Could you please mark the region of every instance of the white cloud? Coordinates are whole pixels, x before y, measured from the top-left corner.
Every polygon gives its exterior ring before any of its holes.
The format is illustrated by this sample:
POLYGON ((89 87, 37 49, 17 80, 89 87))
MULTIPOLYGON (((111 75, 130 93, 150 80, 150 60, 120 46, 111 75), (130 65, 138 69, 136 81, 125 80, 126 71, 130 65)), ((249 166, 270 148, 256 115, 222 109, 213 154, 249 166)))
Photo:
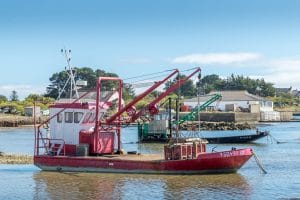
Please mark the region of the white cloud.
POLYGON ((300 78, 299 80, 300 72, 300 59, 275 59, 277 60, 273 60, 269 61, 266 75, 264 76, 266 80, 272 82, 278 87, 288 87, 293 86, 291 87, 300 89, 300 78))
POLYGON ((271 70, 280 71, 292 71, 299 72, 300 70, 300 59, 276 59, 278 60, 274 60, 270 61, 271 70))
POLYGON ((17 93, 19 97, 19 99, 23 99, 29 95, 30 94, 42 94, 46 92, 46 86, 40 86, 28 85, 18 84, 14 85, 13 84, 9 85, 0 85, 0 93, 1 95, 5 95, 8 99, 14 89, 17 93))
POLYGON ((258 60, 258 59, 262 58, 262 55, 257 53, 250 53, 241 52, 237 53, 217 53, 197 54, 193 54, 177 57, 172 60, 173 63, 180 64, 226 64, 241 63, 258 60))
POLYGON ((291 86, 296 89, 296 88, 300 89, 300 58, 281 58, 275 59, 264 57, 261 53, 241 52, 235 53, 215 53, 193 54, 182 56, 177 57, 171 60, 172 63, 179 64, 218 64, 218 66, 223 67, 226 65, 230 64, 230 67, 245 67, 249 69, 253 69, 250 76, 252 78, 259 79, 264 78, 266 81, 274 83, 276 87, 289 87, 291 86))

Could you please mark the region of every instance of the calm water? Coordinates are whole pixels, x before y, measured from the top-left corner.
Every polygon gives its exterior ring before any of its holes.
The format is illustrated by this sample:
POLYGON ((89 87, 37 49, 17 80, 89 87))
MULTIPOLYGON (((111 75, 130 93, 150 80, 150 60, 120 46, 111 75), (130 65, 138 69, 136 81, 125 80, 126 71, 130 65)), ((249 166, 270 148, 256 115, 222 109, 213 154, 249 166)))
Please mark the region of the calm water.
MULTIPOLYGON (((278 144, 272 143, 266 138, 261 139, 252 144, 238 145, 208 145, 208 150, 216 146, 215 150, 222 150, 229 149, 234 146, 239 148, 251 146, 259 156, 269 174, 262 174, 253 158, 241 168, 237 174, 223 175, 194 175, 190 176, 158 175, 103 174, 83 173, 67 173, 43 172, 32 165, 0 165, 0 199, 279 199, 300 198, 300 123, 292 123, 263 124, 259 128, 269 130, 274 137, 284 143, 278 144)), ((23 128, 21 129, 0 129, 0 151, 13 153, 32 154, 33 136, 32 128, 23 128)), ((132 127, 123 130, 123 148, 127 150, 136 150, 140 152, 147 152, 152 153, 161 152, 163 148, 163 144, 136 144, 137 138, 136 129, 132 127)), ((235 131, 231 131, 227 134, 235 134, 235 131)), ((246 134, 247 130, 242 132, 246 134)))

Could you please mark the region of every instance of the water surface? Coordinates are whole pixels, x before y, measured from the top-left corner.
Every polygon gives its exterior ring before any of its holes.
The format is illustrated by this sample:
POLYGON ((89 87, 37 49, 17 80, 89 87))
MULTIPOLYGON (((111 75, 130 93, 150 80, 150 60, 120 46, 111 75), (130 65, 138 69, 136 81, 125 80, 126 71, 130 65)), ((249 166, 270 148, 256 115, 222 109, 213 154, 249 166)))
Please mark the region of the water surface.
MULTIPOLYGON (((265 124, 260 126, 261 129, 270 130, 271 134, 278 140, 282 142, 281 144, 271 143, 271 139, 263 138, 254 143, 246 144, 208 145, 209 152, 214 146, 217 151, 229 149, 232 147, 242 148, 251 146, 259 156, 269 174, 262 174, 253 158, 246 163, 244 167, 239 170, 237 174, 213 175, 140 175, 124 174, 68 173, 46 172, 41 171, 33 165, 0 165, 0 199, 279 199, 300 198, 300 123, 292 122, 290 123, 279 123, 265 124)), ((23 153, 32 154, 33 136, 32 128, 24 128, 20 129, 0 129, 0 151, 18 153, 23 153)), ((137 136, 135 127, 129 127, 124 129, 122 139, 123 143, 123 148, 127 150, 136 150, 140 152, 153 153, 162 152, 163 148, 163 144, 136 144, 137 136)))

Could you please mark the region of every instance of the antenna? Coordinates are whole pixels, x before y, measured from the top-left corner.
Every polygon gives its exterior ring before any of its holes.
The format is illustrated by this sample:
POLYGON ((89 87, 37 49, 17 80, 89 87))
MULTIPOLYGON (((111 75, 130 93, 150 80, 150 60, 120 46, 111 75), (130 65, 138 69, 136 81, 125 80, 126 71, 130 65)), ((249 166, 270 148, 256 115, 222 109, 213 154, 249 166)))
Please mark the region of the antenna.
POLYGON ((75 78, 76 72, 74 68, 72 68, 70 63, 71 59, 71 50, 61 49, 61 52, 64 57, 65 57, 67 64, 67 66, 65 68, 66 71, 69 76, 61 91, 60 90, 58 98, 59 100, 61 96, 69 82, 70 80, 70 98, 71 100, 73 95, 73 91, 74 89, 77 98, 79 98, 79 97, 76 84, 75 82, 75 78))

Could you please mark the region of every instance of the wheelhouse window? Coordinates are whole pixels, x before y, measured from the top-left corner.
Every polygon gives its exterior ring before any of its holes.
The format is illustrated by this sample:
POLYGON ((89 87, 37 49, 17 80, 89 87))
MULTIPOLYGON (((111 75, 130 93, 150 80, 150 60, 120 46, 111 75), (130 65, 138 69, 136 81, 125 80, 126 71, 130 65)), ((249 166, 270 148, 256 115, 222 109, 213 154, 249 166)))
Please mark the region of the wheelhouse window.
POLYGON ((93 112, 89 120, 89 123, 94 123, 95 121, 96 113, 93 112))
POLYGON ((63 114, 61 113, 60 112, 57 116, 57 122, 60 123, 63 121, 63 114))
POLYGON ((73 112, 65 112, 65 122, 68 123, 73 123, 73 112))
POLYGON ((74 112, 74 123, 79 123, 81 120, 83 116, 83 113, 81 112, 74 112))
POLYGON ((82 122, 83 123, 94 123, 95 121, 95 112, 89 112, 87 113, 86 113, 82 122))

